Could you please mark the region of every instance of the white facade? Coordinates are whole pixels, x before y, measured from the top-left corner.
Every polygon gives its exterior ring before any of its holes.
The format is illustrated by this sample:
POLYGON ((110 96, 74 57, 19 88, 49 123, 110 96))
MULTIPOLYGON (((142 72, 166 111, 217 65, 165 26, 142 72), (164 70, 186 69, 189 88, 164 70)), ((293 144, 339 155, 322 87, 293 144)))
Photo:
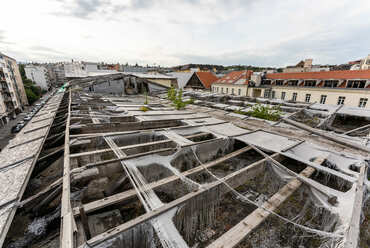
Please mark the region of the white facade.
POLYGON ((98 69, 98 65, 97 63, 87 62, 70 62, 72 63, 68 63, 64 64, 65 77, 70 78, 78 78, 91 76, 95 76, 113 74, 118 72, 114 70, 100 70, 98 69))
POLYGON ((370 56, 369 54, 366 58, 361 61, 361 66, 360 64, 361 70, 369 70, 370 68, 370 56))
POLYGON ((27 78, 33 81, 38 86, 42 88, 40 89, 48 90, 49 86, 48 73, 48 69, 43 66, 27 65, 25 68, 25 73, 27 78))

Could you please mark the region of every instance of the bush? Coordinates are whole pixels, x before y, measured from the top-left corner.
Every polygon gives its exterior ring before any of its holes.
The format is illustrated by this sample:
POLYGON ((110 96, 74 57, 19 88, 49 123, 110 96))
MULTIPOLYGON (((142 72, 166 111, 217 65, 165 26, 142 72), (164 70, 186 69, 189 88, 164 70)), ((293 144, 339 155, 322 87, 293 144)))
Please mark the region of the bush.
POLYGON ((272 121, 276 121, 280 119, 281 117, 281 113, 280 106, 276 106, 269 108, 271 107, 260 105, 262 104, 257 104, 253 106, 251 110, 247 111, 236 110, 235 113, 246 115, 258 118, 272 121))
POLYGON ((25 90, 29 104, 31 105, 40 98, 29 88, 25 88, 25 90))
POLYGON ((168 91, 167 96, 168 94, 168 99, 172 101, 175 101, 176 99, 176 95, 177 93, 174 87, 171 87, 168 91))
POLYGON ((185 107, 189 102, 190 101, 194 101, 191 99, 188 101, 184 102, 182 99, 182 89, 181 89, 177 92, 172 86, 168 91, 168 99, 172 101, 175 108, 178 110, 185 108, 185 107))

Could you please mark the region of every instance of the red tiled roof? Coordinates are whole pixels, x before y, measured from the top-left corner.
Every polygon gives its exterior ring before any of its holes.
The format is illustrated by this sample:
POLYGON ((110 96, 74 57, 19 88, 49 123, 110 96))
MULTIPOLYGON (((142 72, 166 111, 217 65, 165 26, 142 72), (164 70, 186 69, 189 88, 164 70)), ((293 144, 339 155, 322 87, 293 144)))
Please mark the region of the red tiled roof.
POLYGON ((243 70, 241 71, 234 71, 229 73, 216 81, 216 82, 214 83, 236 84, 234 83, 238 82, 238 84, 248 84, 248 83, 253 72, 254 71, 248 70, 243 70))
POLYGON ((278 73, 266 74, 266 79, 370 79, 370 70, 346 70, 342 71, 333 71, 311 72, 307 72, 287 73, 278 73))
POLYGON ((211 72, 196 72, 196 74, 201 82, 202 82, 203 86, 207 89, 209 89, 214 82, 219 79, 211 72))

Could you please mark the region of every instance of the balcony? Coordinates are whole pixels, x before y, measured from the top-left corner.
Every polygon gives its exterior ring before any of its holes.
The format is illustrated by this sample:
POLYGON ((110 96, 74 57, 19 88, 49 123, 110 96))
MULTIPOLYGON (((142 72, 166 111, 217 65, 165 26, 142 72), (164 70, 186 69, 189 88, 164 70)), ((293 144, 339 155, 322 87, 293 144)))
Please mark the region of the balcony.
POLYGON ((7 95, 3 95, 4 101, 5 102, 12 102, 12 98, 11 97, 7 95))

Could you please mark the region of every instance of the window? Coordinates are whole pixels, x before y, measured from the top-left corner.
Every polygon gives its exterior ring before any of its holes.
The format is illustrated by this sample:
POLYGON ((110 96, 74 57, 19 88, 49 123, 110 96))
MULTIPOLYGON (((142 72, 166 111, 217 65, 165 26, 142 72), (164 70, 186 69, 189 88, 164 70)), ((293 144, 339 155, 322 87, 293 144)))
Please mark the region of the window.
POLYGON ((228 88, 226 88, 226 94, 228 94, 228 88))
POLYGON ((297 93, 293 93, 292 97, 292 101, 296 101, 297 99, 297 93))
POLYGON ((324 87, 327 87, 334 88, 338 86, 338 80, 325 80, 324 83, 324 87))
POLYGON ((222 86, 221 89, 221 93, 224 93, 223 88, 222 86))
POLYGON ((359 107, 364 108, 366 106, 368 99, 369 98, 360 98, 359 105, 359 107))
POLYGON ((306 102, 310 102, 311 94, 306 94, 305 101, 306 102))
POLYGON ((284 81, 285 80, 276 80, 275 84, 278 86, 282 86, 284 81))
POLYGON ((320 104, 325 104, 326 102, 327 95, 321 95, 320 100, 320 104))
POLYGON ((345 100, 345 97, 343 96, 339 96, 338 99, 337 105, 343 105, 345 100))
POLYGON ((231 94, 234 95, 234 88, 231 89, 231 94))
POLYGON ((270 90, 265 90, 264 93, 264 98, 269 98, 270 94, 270 90))
POLYGON ((316 80, 305 80, 304 85, 306 87, 314 87, 316 84, 316 80))
POLYGON ((238 89, 238 94, 240 97, 241 93, 241 89, 238 89))
POLYGON ((347 82, 347 86, 345 87, 350 88, 364 88, 366 83, 366 80, 350 80, 347 82))
POLYGON ((277 92, 273 91, 272 92, 272 99, 275 99, 275 93, 277 92))
POLYGON ((271 80, 262 80, 261 85, 271 85, 271 80))
POLYGON ((298 86, 298 80, 289 80, 288 83, 289 86, 298 86))
POLYGON ((285 100, 286 92, 281 92, 281 100, 285 100))

